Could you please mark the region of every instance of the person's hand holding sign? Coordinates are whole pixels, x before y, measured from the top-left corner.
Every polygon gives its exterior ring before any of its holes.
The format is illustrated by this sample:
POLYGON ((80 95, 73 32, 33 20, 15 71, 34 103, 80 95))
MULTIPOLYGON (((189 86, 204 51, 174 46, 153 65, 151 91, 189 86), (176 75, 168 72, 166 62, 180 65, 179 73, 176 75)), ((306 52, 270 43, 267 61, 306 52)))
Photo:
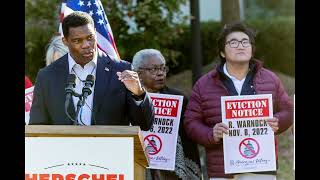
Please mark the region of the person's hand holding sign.
POLYGON ((225 124, 221 122, 222 123, 217 123, 213 128, 213 137, 215 142, 219 142, 220 140, 221 138, 222 140, 223 134, 223 133, 228 134, 228 126, 225 124))
POLYGON ((272 118, 267 120, 267 122, 274 132, 275 133, 278 131, 279 127, 279 122, 278 124, 279 120, 279 119, 275 117, 272 118))

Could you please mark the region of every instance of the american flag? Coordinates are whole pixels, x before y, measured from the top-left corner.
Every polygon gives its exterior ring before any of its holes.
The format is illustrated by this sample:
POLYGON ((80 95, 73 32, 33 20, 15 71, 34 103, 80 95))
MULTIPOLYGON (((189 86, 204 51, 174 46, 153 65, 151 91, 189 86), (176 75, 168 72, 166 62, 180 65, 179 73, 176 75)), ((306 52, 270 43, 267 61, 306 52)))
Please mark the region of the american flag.
POLYGON ((100 0, 63 0, 61 7, 59 31, 61 35, 63 35, 62 30, 62 22, 63 18, 74 11, 82 11, 87 13, 91 15, 94 21, 96 30, 97 32, 97 39, 98 47, 107 54, 117 59, 120 59, 119 53, 118 53, 111 28, 101 2, 100 0))

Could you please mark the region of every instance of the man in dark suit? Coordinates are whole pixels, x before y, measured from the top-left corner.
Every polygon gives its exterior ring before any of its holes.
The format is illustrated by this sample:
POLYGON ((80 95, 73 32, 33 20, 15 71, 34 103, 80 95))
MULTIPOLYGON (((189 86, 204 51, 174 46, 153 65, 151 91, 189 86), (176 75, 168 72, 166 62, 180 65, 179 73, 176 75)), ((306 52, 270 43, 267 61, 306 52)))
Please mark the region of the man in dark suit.
POLYGON ((30 124, 45 124, 64 125, 73 124, 76 120, 79 124, 86 125, 127 125, 131 124, 140 126, 142 130, 148 130, 152 124, 154 118, 153 107, 150 98, 142 87, 137 73, 131 70, 131 64, 121 60, 115 60, 101 51, 97 49, 96 33, 93 20, 89 14, 82 12, 74 12, 64 18, 62 26, 64 36, 63 41, 68 48, 70 52, 48 66, 40 70, 37 76, 34 91, 34 96, 30 114, 30 124), (79 116, 76 118, 76 107, 79 97, 72 97, 67 110, 71 117, 75 117, 71 119, 66 115, 64 106, 66 98, 65 88, 67 83, 69 74, 75 74, 76 78, 76 83, 75 92, 80 94, 85 82, 86 77, 90 74, 96 77, 91 94, 87 97, 86 102, 79 112, 79 116))

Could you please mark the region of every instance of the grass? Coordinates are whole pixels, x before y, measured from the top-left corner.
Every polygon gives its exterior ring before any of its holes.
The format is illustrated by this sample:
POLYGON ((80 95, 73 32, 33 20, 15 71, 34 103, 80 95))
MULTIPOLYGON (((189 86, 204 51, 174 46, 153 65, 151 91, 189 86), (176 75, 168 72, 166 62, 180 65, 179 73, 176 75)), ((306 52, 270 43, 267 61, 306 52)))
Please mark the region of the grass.
MULTIPOLYGON (((293 166, 293 136, 291 128, 285 132, 279 135, 279 154, 278 161, 279 165, 277 177, 277 180, 295 180, 293 166)), ((187 70, 167 78, 167 85, 172 88, 175 88, 181 91, 188 97, 190 96, 192 89, 192 84, 191 80, 192 78, 191 74, 191 70, 187 70)), ((290 97, 293 98, 293 94, 295 93, 295 80, 294 78, 278 72, 276 73, 281 80, 290 97)), ((205 152, 204 148, 200 145, 199 151, 200 155, 201 165, 204 169, 203 180, 207 180, 206 170, 205 163, 205 152)), ((209 71, 214 67, 215 63, 212 63, 208 65, 203 67, 203 75, 209 71)))
POLYGON ((294 145, 293 140, 293 136, 291 128, 279 136, 279 160, 278 158, 279 167, 277 176, 277 180, 293 180, 295 179, 294 175, 293 164, 293 149, 294 145))

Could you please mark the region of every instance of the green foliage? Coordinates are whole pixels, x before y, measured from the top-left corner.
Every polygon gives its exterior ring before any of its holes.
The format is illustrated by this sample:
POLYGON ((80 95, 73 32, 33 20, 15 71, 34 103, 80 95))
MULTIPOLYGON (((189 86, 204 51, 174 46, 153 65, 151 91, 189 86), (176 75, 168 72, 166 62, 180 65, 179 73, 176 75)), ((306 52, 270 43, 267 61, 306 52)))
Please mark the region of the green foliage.
POLYGON ((180 5, 185 4, 187 0, 177 0, 173 1, 169 0, 162 1, 146 0, 142 0, 135 3, 131 0, 124 0, 120 1, 116 0, 107 0, 106 12, 110 12, 110 16, 108 13, 107 15, 113 31, 117 47, 121 58, 130 61, 136 52, 145 48, 152 48, 161 50, 164 56, 168 57, 168 61, 175 62, 177 52, 168 46, 181 34, 181 27, 177 26, 180 23, 184 23, 187 19, 187 17, 183 16, 180 10, 180 5))
POLYGON ((34 82, 36 76, 39 69, 45 66, 45 56, 46 46, 50 39, 58 29, 58 17, 60 5, 60 0, 52 0, 48 1, 40 0, 26 0, 25 3, 25 55, 26 73, 30 78, 34 82), (51 11, 47 10, 50 9, 51 11))
POLYGON ((268 19, 280 16, 294 16, 295 14, 295 0, 265 0, 261 1, 253 0, 246 0, 244 1, 245 7, 245 15, 246 19, 268 19))
MULTIPOLYGON (((175 64, 172 62, 170 60, 168 64, 170 68, 169 76, 179 72, 186 69, 191 69, 192 65, 191 43, 191 35, 190 26, 180 25, 182 29, 183 34, 175 39, 172 44, 169 45, 170 49, 176 50, 178 56, 176 57, 175 64)), ((202 63, 204 66, 214 61, 217 55, 217 46, 216 39, 222 27, 220 22, 205 22, 201 24, 201 40, 202 58, 203 56, 202 63)))
POLYGON ((26 28, 25 51, 25 63, 26 73, 30 78, 34 83, 34 81, 36 76, 39 69, 45 66, 45 54, 46 48, 45 50, 46 45, 49 41, 53 33, 53 31, 49 31, 42 28, 32 27, 28 27, 30 28, 26 28))
POLYGON ((279 17, 277 18, 272 18, 267 21, 256 20, 248 21, 248 25, 258 30, 258 33, 256 39, 256 50, 255 57, 264 61, 265 66, 279 71, 287 74, 291 76, 295 76, 295 21, 294 17, 279 17))
POLYGON ((279 146, 278 167, 277 179, 280 180, 294 180, 295 178, 295 171, 293 170, 294 156, 294 152, 293 154, 294 148, 294 136, 292 131, 292 127, 291 127, 279 136, 279 146))
MULTIPOLYGON (((279 17, 269 19, 268 21, 255 19, 256 20, 249 20, 245 22, 247 24, 258 32, 256 39, 256 49, 255 58, 262 60, 266 67, 282 72, 291 76, 295 76, 295 27, 295 21, 294 17, 279 17)), ((220 22, 205 22, 201 24, 201 42, 203 58, 203 65, 206 65, 216 60, 218 55, 217 44, 216 40, 221 30, 222 26, 220 22)), ((182 26, 184 34, 178 37, 170 47, 172 49, 176 51, 179 56, 176 59, 178 65, 173 65, 169 63, 171 75, 186 69, 190 69, 192 65, 191 56, 191 38, 189 26, 182 26)))

